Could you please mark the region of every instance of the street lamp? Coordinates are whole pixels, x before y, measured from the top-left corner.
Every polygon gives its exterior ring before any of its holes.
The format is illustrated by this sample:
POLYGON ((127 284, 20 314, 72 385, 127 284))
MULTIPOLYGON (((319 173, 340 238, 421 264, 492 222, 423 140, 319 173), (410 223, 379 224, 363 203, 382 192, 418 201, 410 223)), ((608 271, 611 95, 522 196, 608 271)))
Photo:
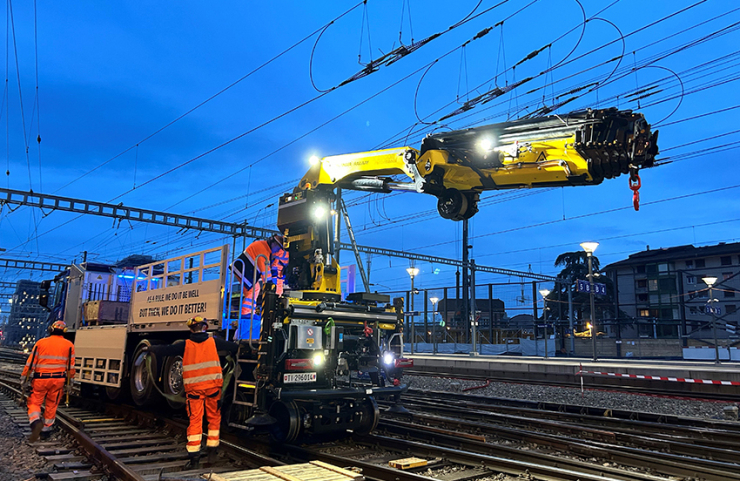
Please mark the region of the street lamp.
MULTIPOLYGON (((420 270, 415 267, 410 267, 405 270, 410 275, 411 281, 411 289, 410 296, 409 311, 413 313, 414 307, 414 296, 415 292, 414 281, 415 277, 419 274, 420 270)), ((410 316, 411 328, 410 332, 411 336, 411 354, 414 354, 415 330, 415 320, 413 314, 410 316)))
POLYGON ((708 286, 709 290, 709 298, 710 307, 712 318, 712 325, 714 341, 715 349, 715 364, 720 364, 718 342, 717 338, 716 323, 716 319, 714 306, 713 287, 717 280, 717 277, 709 276, 702 278, 702 281, 708 286))
POLYGON ((437 336, 436 334, 438 325, 436 319, 436 314, 437 304, 439 301, 439 297, 432 297, 428 299, 432 302, 433 306, 432 332, 433 349, 433 353, 437 353, 437 336))
POLYGON ((544 356, 546 360, 548 357, 548 349, 547 340, 548 336, 547 321, 547 307, 546 305, 547 297, 550 293, 550 289, 540 289, 539 292, 543 299, 543 312, 544 330, 545 328, 544 334, 544 338, 545 352, 544 356))
POLYGON ((579 245, 587 252, 589 275, 590 291, 590 300, 591 322, 592 327, 591 329, 592 347, 593 355, 592 360, 597 361, 596 346, 596 333, 598 332, 595 321, 595 307, 594 290, 595 290, 593 277, 592 256, 599 244, 598 242, 584 242, 579 245))

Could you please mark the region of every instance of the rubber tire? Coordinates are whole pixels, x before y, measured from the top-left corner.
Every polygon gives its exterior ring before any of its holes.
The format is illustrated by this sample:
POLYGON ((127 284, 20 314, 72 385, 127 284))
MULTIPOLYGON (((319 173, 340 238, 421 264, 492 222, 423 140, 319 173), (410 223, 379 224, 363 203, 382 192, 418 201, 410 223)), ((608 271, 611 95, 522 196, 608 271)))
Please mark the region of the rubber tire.
MULTIPOLYGON (((164 367, 162 373, 162 391, 166 394, 184 396, 184 388, 182 380, 182 357, 181 355, 167 357, 164 363, 164 367), (179 386, 177 380, 171 379, 171 376, 178 376, 179 374, 179 386), (173 369, 180 372, 172 372, 173 369), (175 384, 176 388, 173 388, 173 383, 175 384)), ((185 402, 176 402, 166 398, 167 403, 172 409, 179 410, 185 407, 185 402)))
POLYGON ((380 414, 379 407, 374 397, 370 396, 362 400, 360 408, 361 409, 362 419, 361 424, 358 428, 354 429, 354 432, 361 435, 369 434, 376 429, 379 422, 380 414))
POLYGON ((117 403, 121 402, 126 399, 128 392, 127 387, 125 379, 121 384, 120 388, 106 386, 104 390, 105 397, 108 401, 113 403, 117 403))
POLYGON ((270 427, 270 436, 272 440, 278 443, 293 443, 298 439, 301 433, 301 422, 299 409, 295 401, 286 402, 280 401, 276 401, 269 407, 269 415, 275 418, 277 422, 270 427))
MULTIPOLYGON (((146 370, 146 366, 142 350, 143 346, 150 346, 153 344, 148 340, 142 340, 137 346, 131 359, 129 378, 130 393, 133 403, 140 407, 151 405, 156 399, 157 394, 154 385, 155 379, 150 379, 146 370)), ((156 357, 153 353, 148 353, 152 358, 151 366, 153 375, 156 377, 158 373, 158 361, 156 357)))

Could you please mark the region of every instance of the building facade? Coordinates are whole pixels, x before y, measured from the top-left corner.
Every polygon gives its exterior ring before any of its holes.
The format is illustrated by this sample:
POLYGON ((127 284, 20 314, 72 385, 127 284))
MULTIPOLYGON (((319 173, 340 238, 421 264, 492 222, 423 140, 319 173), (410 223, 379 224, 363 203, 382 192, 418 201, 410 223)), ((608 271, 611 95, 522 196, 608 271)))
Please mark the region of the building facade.
POLYGON ((5 344, 10 345, 31 348, 38 339, 46 336, 46 326, 47 312, 38 302, 40 291, 40 283, 27 280, 22 280, 17 283, 15 292, 10 300, 11 306, 5 333, 5 344))
POLYGON ((712 246, 698 247, 688 245, 644 251, 633 254, 627 259, 606 266, 603 270, 617 287, 616 301, 619 309, 632 318, 646 320, 657 337, 709 338, 712 334, 712 316, 708 309, 710 299, 708 285, 701 279, 715 276, 717 280, 712 289, 718 338, 737 337, 740 318, 740 243, 720 243, 712 246))

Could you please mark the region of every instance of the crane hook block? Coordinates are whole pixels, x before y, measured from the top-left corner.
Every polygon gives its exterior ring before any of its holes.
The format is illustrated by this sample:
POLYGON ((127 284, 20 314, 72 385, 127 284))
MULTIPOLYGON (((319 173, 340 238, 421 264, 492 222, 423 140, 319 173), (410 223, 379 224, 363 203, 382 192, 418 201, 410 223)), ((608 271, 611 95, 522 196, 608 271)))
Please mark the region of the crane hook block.
POLYGON ((630 189, 633 191, 633 206, 635 211, 639 211, 640 203, 640 199, 639 190, 641 187, 641 180, 638 174, 634 174, 633 176, 631 175, 628 181, 630 189))

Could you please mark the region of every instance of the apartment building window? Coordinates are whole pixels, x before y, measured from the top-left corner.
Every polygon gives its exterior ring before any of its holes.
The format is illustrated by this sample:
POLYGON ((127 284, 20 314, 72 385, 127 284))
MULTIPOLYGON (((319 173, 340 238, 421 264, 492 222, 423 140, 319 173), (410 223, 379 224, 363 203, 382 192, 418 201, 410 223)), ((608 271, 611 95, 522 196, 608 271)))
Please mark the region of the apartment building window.
POLYGON ((721 257, 720 258, 720 264, 723 266, 732 265, 732 261, 731 256, 723 256, 721 257))
POLYGON ((659 279, 659 287, 661 291, 670 291, 675 290, 675 282, 673 278, 661 278, 663 279, 659 279))
POLYGON ((696 284, 696 277, 692 275, 687 275, 686 278, 686 282, 689 284, 696 284))
POLYGON ((731 290, 727 289, 729 290, 724 290, 723 294, 724 294, 723 298, 734 298, 735 296, 735 291, 733 290, 731 290))
POLYGON ((646 309, 642 309, 640 310, 639 311, 639 316, 642 317, 650 317, 650 310, 646 309))
POLYGON ((690 269, 694 267, 694 261, 692 260, 688 260, 686 261, 685 262, 685 266, 690 269))
POLYGON ((705 266, 705 260, 703 259, 697 259, 695 262, 696 268, 704 268, 705 266))
POLYGON ((650 265, 648 265, 646 266, 647 274, 650 275, 657 275, 658 273, 658 265, 654 264, 650 265))
POLYGON ((657 291, 658 289, 658 280, 656 279, 650 279, 648 283, 648 290, 651 291, 657 291))
POLYGON ((645 279, 640 279, 642 280, 637 280, 637 288, 646 288, 647 286, 647 280, 645 279))
POLYGON ((733 273, 731 272, 723 272, 722 274, 723 280, 727 280, 731 278, 733 275, 733 273))
POLYGON ((725 306, 726 314, 732 314, 736 312, 737 310, 737 306, 734 304, 729 304, 725 306))
POLYGON ((645 274, 646 270, 644 265, 640 265, 635 268, 637 274, 645 274))
POLYGON ((648 300, 648 295, 646 294, 638 294, 638 301, 643 302, 647 302, 648 300))

